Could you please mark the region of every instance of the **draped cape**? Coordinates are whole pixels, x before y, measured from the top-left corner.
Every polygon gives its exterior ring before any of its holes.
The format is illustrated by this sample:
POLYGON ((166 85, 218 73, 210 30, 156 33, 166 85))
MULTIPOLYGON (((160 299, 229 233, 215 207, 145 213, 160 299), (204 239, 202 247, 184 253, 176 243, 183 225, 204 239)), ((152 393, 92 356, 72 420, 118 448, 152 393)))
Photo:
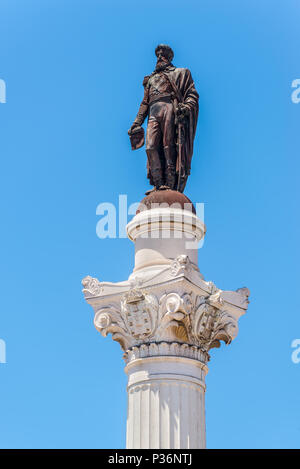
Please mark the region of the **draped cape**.
MULTIPOLYGON (((177 88, 180 102, 184 104, 188 109, 188 117, 184 127, 184 139, 182 151, 182 175, 188 176, 190 174, 191 162, 193 154, 193 145, 195 136, 198 117, 198 111, 199 107, 198 104, 199 96, 196 90, 190 71, 184 68, 175 68, 174 70, 170 70, 168 74, 170 78, 176 87, 177 88)), ((178 164, 178 158, 177 161, 177 173, 179 169, 178 164)))

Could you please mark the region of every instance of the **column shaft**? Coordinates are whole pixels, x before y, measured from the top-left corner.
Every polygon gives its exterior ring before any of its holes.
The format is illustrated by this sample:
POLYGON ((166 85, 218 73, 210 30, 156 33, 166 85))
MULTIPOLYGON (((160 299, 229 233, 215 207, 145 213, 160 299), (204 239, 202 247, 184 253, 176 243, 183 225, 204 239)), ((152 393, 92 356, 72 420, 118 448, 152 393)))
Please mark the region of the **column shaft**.
POLYGON ((126 370, 128 379, 127 449, 134 449, 144 448, 149 449, 180 449, 205 448, 206 444, 205 431, 205 382, 206 366, 196 360, 180 357, 167 357, 154 357, 134 360, 127 365, 126 370))

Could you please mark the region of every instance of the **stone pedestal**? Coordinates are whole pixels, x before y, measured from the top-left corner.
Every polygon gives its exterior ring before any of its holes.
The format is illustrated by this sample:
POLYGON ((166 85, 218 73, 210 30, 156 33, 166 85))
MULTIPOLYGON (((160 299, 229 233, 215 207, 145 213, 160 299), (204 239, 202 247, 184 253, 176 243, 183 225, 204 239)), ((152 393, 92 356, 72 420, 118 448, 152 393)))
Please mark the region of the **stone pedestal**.
POLYGON ((181 193, 170 191, 160 191, 145 198, 136 215, 127 227, 128 236, 135 244, 135 267, 128 280, 117 283, 101 282, 88 276, 83 281, 83 291, 86 299, 95 311, 94 325, 104 337, 110 333, 113 339, 119 342, 124 352, 125 370, 128 375, 128 388, 127 448, 183 449, 196 448, 205 448, 205 378, 210 348, 219 347, 221 340, 228 344, 236 337, 238 330, 238 320, 247 310, 249 292, 246 287, 233 291, 219 290, 212 281, 205 281, 199 270, 196 245, 205 235, 205 226, 197 216, 191 202, 181 193))

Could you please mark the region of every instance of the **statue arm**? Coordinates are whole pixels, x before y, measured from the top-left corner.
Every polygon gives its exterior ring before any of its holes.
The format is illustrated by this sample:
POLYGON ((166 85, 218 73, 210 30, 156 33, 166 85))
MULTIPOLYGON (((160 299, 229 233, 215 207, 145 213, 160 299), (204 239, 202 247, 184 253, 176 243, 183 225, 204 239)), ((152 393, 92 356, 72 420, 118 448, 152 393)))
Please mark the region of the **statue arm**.
POLYGON ((194 108, 198 108, 198 103, 199 97, 198 93, 195 88, 194 82, 192 78, 191 72, 188 69, 186 70, 185 83, 184 104, 187 108, 191 110, 194 108))
POLYGON ((144 97, 142 101, 137 115, 136 118, 133 123, 133 126, 141 126, 145 120, 148 114, 148 109, 149 105, 148 103, 149 89, 146 85, 145 87, 144 92, 144 97))
POLYGON ((177 117, 178 121, 184 122, 191 112, 196 112, 198 115, 198 102, 199 96, 195 88, 194 82, 192 78, 191 73, 188 69, 184 69, 181 78, 180 83, 180 87, 182 94, 182 101, 178 104, 177 111, 177 117))

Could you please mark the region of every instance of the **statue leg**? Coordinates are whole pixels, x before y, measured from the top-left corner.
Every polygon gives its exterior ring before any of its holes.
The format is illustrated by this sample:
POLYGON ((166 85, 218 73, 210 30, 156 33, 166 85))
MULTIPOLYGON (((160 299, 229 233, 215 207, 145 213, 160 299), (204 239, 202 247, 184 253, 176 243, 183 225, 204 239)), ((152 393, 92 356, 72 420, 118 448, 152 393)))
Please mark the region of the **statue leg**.
POLYGON ((175 190, 176 180, 176 159, 177 157, 176 148, 173 144, 172 146, 164 146, 165 162, 166 184, 170 189, 175 190))
POLYGON ((146 151, 148 159, 149 167, 154 186, 157 190, 164 184, 163 177, 163 171, 162 164, 159 152, 159 147, 161 139, 161 131, 159 122, 153 117, 151 115, 148 122, 146 140, 146 151))
POLYGON ((158 189, 163 185, 162 169, 159 152, 155 149, 146 149, 146 151, 149 163, 152 179, 155 187, 158 189))
POLYGON ((163 122, 163 142, 165 161, 165 176, 166 184, 170 189, 174 190, 176 187, 176 166, 177 154, 175 142, 175 118, 174 111, 172 103, 168 103, 165 107, 164 117, 163 122))

